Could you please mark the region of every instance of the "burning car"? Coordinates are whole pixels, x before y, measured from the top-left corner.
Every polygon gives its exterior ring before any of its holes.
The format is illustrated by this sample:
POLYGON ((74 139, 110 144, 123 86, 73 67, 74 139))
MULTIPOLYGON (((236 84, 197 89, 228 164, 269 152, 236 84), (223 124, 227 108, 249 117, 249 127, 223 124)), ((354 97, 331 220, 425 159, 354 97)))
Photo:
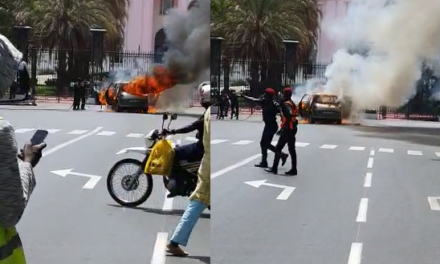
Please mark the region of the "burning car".
POLYGON ((112 83, 107 87, 104 90, 100 95, 99 101, 103 105, 110 105, 114 111, 119 112, 126 110, 137 110, 145 112, 153 112, 153 108, 149 105, 156 103, 157 96, 153 94, 134 94, 126 91, 125 89, 130 82, 125 82, 121 81, 112 83))
POLYGON ((342 123, 343 114, 342 108, 342 104, 339 100, 337 95, 332 94, 320 93, 315 93, 313 94, 306 94, 300 99, 299 106, 300 114, 303 118, 307 119, 309 123, 314 123, 317 121, 326 121, 335 122, 338 124, 342 123))

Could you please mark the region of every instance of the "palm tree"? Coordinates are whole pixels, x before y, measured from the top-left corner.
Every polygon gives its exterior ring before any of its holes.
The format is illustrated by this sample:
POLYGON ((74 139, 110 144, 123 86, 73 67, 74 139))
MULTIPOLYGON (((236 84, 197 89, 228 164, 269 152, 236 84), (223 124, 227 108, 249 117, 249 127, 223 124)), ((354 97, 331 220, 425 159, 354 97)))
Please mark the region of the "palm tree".
POLYGON ((90 59, 90 54, 85 50, 90 50, 91 45, 90 28, 101 28, 106 29, 105 42, 113 44, 122 40, 125 21, 127 15, 126 6, 128 0, 34 0, 34 1, 24 3, 16 15, 16 20, 31 26, 34 30, 35 39, 39 40, 35 44, 42 48, 47 48, 51 52, 56 50, 58 53, 58 59, 59 63, 57 71, 58 79, 58 87, 62 86, 75 77, 85 77, 88 73, 88 63, 90 59), (69 74, 67 74, 67 64, 69 67, 69 74))
POLYGON ((127 19, 128 15, 128 9, 130 2, 129 0, 103 0, 106 4, 113 16, 117 23, 115 24, 118 34, 111 38, 107 38, 106 41, 105 46, 109 48, 109 50, 119 51, 122 47, 124 37, 123 32, 124 34, 127 19))
POLYGON ((213 21, 211 25, 213 34, 224 37, 226 41, 226 56, 235 60, 250 61, 251 83, 251 90, 258 83, 266 80, 273 86, 281 86, 281 63, 284 53, 283 39, 294 39, 300 42, 299 51, 300 59, 305 59, 308 52, 316 43, 318 35, 319 23, 321 12, 318 5, 318 0, 236 0, 234 5, 230 4, 223 8, 220 0, 212 0, 213 13, 211 16, 213 21))

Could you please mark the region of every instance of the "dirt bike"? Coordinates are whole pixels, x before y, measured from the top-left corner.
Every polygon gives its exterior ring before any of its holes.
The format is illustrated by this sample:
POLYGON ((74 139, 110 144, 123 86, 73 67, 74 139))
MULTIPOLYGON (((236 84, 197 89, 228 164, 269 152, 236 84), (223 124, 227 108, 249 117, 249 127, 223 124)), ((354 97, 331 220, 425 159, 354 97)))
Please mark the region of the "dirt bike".
MULTIPOLYGON (((151 151, 157 142, 161 140, 171 140, 173 147, 180 146, 173 142, 171 136, 167 136, 163 133, 165 121, 169 119, 168 114, 163 114, 163 118, 161 132, 157 129, 152 130, 145 138, 146 147, 138 147, 128 148, 117 154, 130 153, 130 152, 144 155, 143 160, 128 158, 117 161, 110 170, 107 179, 107 188, 110 195, 114 201, 123 206, 128 207, 135 207, 144 203, 151 195, 153 188, 153 176, 150 174, 145 174, 144 170, 151 151), (134 193, 142 184, 144 181, 146 185, 145 190, 141 190, 140 197, 129 200, 119 197, 115 190, 115 185, 121 185, 123 190, 129 193, 134 193), (135 170, 131 173, 124 173, 119 181, 114 181, 119 169, 125 166, 133 166, 135 170)), ((182 190, 179 196, 190 196, 196 187, 198 178, 197 174, 200 166, 200 161, 194 162, 190 162, 186 160, 181 160, 173 164, 173 170, 179 178, 179 186, 182 190)), ((161 175, 163 179, 164 186, 168 190, 169 177, 161 175)), ((177 115, 172 113, 168 126, 168 131, 172 121, 177 119, 177 115)))

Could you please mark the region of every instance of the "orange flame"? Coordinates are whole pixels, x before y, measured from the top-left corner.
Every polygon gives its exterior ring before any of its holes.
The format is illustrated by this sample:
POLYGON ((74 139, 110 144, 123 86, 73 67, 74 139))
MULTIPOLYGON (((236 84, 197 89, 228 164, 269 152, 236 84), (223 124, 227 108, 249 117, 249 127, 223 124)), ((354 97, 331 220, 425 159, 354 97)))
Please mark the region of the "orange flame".
MULTIPOLYGON (((156 103, 162 92, 173 87, 177 84, 177 81, 167 69, 163 66, 155 66, 151 75, 140 76, 131 81, 126 85, 124 86, 123 90, 128 93, 135 95, 144 96, 148 96, 149 106, 148 113, 157 113, 157 110, 154 106, 156 103)), ((99 94, 99 100, 102 105, 108 105, 106 98, 112 103, 116 98, 116 92, 112 89, 106 89, 99 94)))
POLYGON ((149 106, 148 109, 148 113, 157 113, 158 112, 156 108, 152 106, 149 106))
POLYGON ((153 70, 152 75, 141 76, 136 78, 124 87, 124 91, 136 95, 145 95, 152 94, 153 98, 157 99, 162 92, 175 86, 177 82, 170 73, 164 66, 156 66, 153 70))
POLYGON ((101 105, 108 105, 107 100, 107 99, 112 102, 114 102, 116 98, 116 94, 114 90, 108 88, 103 90, 99 93, 99 98, 98 98, 101 105))

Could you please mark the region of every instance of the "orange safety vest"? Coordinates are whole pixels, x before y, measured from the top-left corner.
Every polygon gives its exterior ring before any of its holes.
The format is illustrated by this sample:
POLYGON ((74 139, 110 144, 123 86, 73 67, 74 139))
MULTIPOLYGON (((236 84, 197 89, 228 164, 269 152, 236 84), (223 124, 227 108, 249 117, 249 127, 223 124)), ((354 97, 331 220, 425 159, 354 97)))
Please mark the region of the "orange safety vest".
MULTIPOLYGON (((292 117, 289 123, 289 129, 293 130, 295 125, 296 119, 297 114, 298 116, 298 110, 297 108, 291 100, 289 100, 285 102, 285 103, 291 106, 292 112, 291 110, 292 117)), ((287 118, 284 116, 282 116, 282 121, 280 126, 282 129, 287 121, 287 118)))

